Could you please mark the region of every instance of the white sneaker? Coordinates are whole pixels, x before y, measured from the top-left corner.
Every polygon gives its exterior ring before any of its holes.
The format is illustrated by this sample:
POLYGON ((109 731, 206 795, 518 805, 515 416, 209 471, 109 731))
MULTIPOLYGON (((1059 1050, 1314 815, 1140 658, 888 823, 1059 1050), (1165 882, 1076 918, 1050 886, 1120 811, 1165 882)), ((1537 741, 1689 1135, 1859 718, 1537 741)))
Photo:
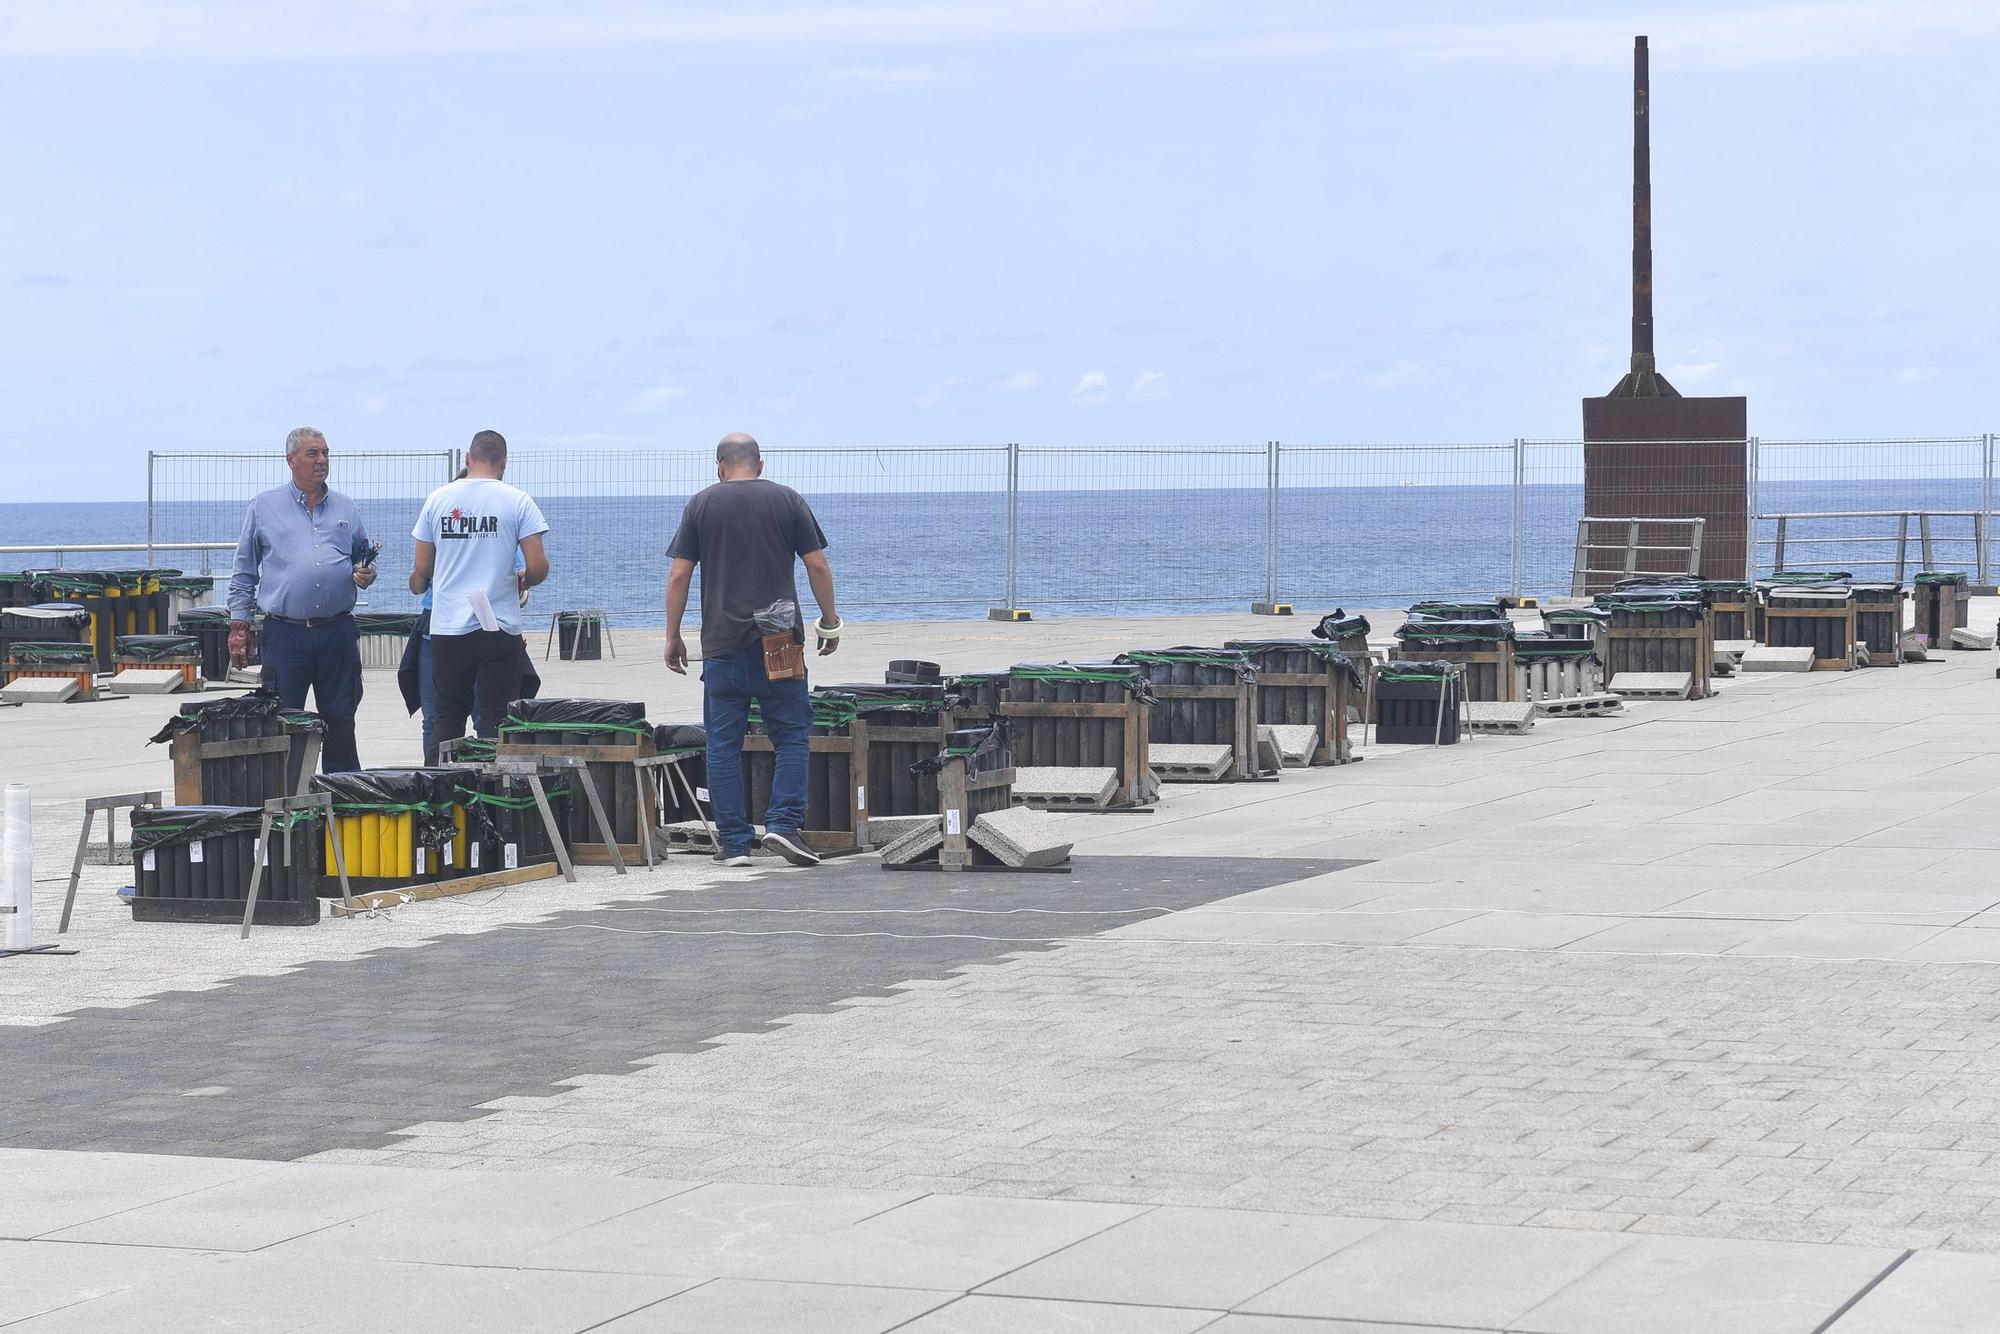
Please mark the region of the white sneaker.
POLYGON ((795 866, 808 867, 821 865, 821 858, 807 846, 799 835, 767 831, 762 841, 765 848, 778 852, 787 862, 795 866))
POLYGON ((740 868, 749 867, 754 864, 752 857, 748 854, 739 854, 731 856, 717 858, 724 866, 740 868))

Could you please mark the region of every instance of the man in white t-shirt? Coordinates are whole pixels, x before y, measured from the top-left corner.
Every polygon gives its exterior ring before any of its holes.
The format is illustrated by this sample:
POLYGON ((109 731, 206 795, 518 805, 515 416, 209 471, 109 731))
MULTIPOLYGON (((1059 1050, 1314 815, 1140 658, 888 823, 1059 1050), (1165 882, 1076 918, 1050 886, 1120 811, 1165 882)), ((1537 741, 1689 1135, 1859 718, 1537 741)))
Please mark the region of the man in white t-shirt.
POLYGON ((440 744, 462 737, 477 697, 476 735, 494 738, 509 703, 517 697, 525 654, 520 594, 547 578, 549 568, 542 536, 550 527, 529 495, 503 482, 507 459, 505 439, 495 431, 480 431, 467 450, 466 475, 431 493, 412 532, 415 550, 409 585, 412 594, 432 593, 431 654, 437 709, 426 763, 436 763, 440 744))

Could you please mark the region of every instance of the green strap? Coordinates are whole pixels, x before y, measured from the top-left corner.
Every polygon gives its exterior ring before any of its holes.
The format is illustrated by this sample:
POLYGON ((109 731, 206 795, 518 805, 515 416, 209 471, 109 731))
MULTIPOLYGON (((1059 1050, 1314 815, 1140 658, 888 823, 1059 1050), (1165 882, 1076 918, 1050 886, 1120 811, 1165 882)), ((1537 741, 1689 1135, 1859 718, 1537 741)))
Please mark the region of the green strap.
POLYGON ((450 804, 426 803, 376 803, 336 801, 332 807, 336 813, 406 813, 447 814, 452 808, 450 804))
MULTIPOLYGON (((533 797, 514 797, 459 788, 457 792, 459 796, 474 804, 518 811, 537 808, 537 803, 533 797)), ((551 799, 569 796, 569 788, 545 789, 545 796, 551 799)))

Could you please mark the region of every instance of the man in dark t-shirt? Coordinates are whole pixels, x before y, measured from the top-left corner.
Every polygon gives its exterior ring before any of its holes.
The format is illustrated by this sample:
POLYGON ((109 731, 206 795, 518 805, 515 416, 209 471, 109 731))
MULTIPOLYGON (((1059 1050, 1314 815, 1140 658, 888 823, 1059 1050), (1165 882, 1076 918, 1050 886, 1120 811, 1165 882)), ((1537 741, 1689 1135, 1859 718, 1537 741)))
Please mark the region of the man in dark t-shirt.
POLYGON ((769 680, 757 614, 776 604, 789 603, 794 642, 804 643, 804 621, 795 591, 794 560, 802 560, 821 615, 814 628, 821 657, 837 650, 841 630, 826 539, 806 501, 794 490, 762 478, 763 463, 757 442, 747 434, 726 435, 717 447, 717 483, 691 498, 668 549, 666 665, 684 675, 689 657, 680 629, 695 568, 702 568, 700 633, 707 747, 707 785, 724 863, 748 867, 756 835, 747 813, 742 770, 742 746, 753 699, 774 749, 775 767, 763 843, 795 865, 815 865, 819 859, 800 833, 806 809, 812 711, 806 679, 769 680))

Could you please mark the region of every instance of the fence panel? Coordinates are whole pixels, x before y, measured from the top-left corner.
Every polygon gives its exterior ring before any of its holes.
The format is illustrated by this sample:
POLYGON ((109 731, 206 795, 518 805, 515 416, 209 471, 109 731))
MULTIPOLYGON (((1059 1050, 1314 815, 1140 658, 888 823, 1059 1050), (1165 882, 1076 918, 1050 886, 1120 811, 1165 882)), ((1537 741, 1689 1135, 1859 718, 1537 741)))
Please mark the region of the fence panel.
MULTIPOLYGON (((1776 514, 1903 510, 1912 512, 1979 511, 1989 502, 1989 448, 1985 436, 1921 439, 1844 439, 1759 441, 1757 456, 1757 574, 1769 573, 1775 558, 1776 514)), ((1896 555, 1893 519, 1866 525, 1828 521, 1788 524, 1785 565, 1793 569, 1853 569, 1854 574, 1889 575, 1896 555), (1860 543, 1828 539, 1873 536, 1874 540, 1860 543)), ((1966 520, 1939 526, 1938 536, 1957 535, 1969 540, 1939 544, 1939 566, 1976 573, 1977 559, 1966 520)))
POLYGON ((1257 446, 1178 448, 1154 447, 1020 448, 1018 553, 1020 602, 1031 609, 1054 608, 1065 614, 1107 613, 1122 608, 1153 611, 1246 609, 1263 588, 1267 493, 1267 449, 1257 446))
POLYGON ((1344 606, 1400 606, 1427 597, 1506 593, 1512 577, 1514 446, 1510 443, 1396 445, 1283 445, 1280 452, 1277 544, 1280 594, 1304 611, 1344 606))
MULTIPOLYGON (((156 542, 234 541, 239 534, 248 502, 258 493, 290 481, 282 454, 276 450, 250 453, 156 453, 150 456, 146 536, 156 542)), ((371 607, 402 610, 415 605, 405 583, 411 557, 410 531, 424 496, 450 477, 456 458, 450 450, 350 453, 336 450, 331 458, 330 485, 356 500, 371 539, 384 544, 378 562, 381 578, 364 597, 371 607)), ((214 571, 225 581, 231 564, 228 553, 218 555, 214 571)), ((163 556, 156 564, 180 564, 163 556)), ((218 582, 218 602, 225 591, 218 582)))

